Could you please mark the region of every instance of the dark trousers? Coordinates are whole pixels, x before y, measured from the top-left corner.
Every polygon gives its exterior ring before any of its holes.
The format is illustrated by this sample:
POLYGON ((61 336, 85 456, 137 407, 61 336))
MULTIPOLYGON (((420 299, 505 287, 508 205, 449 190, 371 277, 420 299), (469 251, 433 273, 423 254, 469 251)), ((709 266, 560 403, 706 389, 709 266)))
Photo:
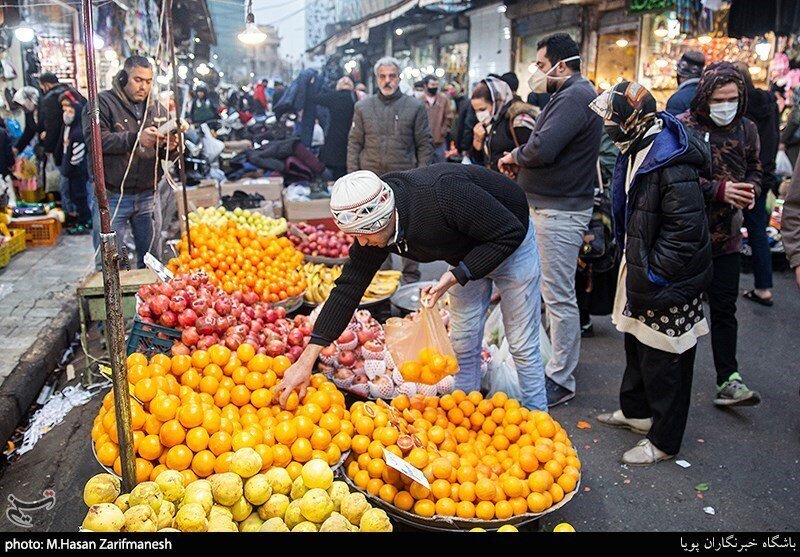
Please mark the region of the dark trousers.
POLYGON ((768 222, 768 216, 766 212, 766 200, 769 189, 763 188, 763 192, 756 200, 753 210, 743 210, 745 226, 748 232, 748 242, 752 250, 752 261, 755 289, 769 289, 773 287, 772 276, 772 259, 766 229, 768 222))
POLYGON ((718 386, 727 381, 731 374, 738 372, 738 363, 736 358, 738 325, 736 317, 736 303, 739 292, 739 281, 741 266, 741 257, 739 253, 734 253, 713 258, 713 281, 707 292, 710 311, 711 339, 714 363, 716 369, 718 386))
POLYGON ((337 166, 327 165, 327 169, 331 172, 333 181, 337 180, 347 174, 346 166, 337 166))
POLYGON ((696 346, 681 354, 669 353, 643 344, 631 334, 625 333, 626 367, 620 391, 620 407, 625 417, 640 419, 652 418, 653 422, 647 437, 656 447, 668 454, 673 455, 678 454, 685 429, 689 411, 696 346))
POLYGON ((80 224, 87 224, 92 218, 92 212, 89 206, 87 185, 88 179, 86 175, 79 175, 72 177, 68 177, 70 201, 75 206, 78 218, 80 224))

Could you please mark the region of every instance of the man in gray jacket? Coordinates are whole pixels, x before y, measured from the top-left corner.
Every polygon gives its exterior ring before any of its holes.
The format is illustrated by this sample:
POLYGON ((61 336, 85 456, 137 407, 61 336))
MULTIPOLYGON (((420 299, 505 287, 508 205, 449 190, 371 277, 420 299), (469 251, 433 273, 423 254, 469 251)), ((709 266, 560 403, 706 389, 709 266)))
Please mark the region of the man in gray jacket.
MULTIPOLYGON (((420 100, 403 94, 400 90, 400 73, 399 62, 394 58, 386 57, 379 60, 374 67, 378 93, 356 103, 352 127, 349 134, 347 156, 347 171, 368 170, 380 176, 389 172, 408 170, 429 165, 433 152, 432 138, 425 106, 420 100)), ((420 280, 419 263, 403 259, 403 283, 415 282, 420 280)))
POLYGON ((597 184, 597 165, 603 122, 588 106, 597 96, 593 86, 580 73, 579 47, 568 34, 557 33, 538 42, 536 69, 530 81, 532 90, 537 93, 549 92, 552 96, 538 118, 528 142, 500 159, 498 166, 500 171, 518 179, 518 184, 526 191, 534 223, 542 266, 542 293, 546 308, 552 351, 552 356, 546 367, 548 406, 554 406, 573 398, 576 386, 574 376, 580 353, 580 319, 575 290, 575 277, 579 253, 593 210, 594 189, 597 184))
MULTIPOLYGON (((161 210, 154 206, 157 201, 155 194, 156 187, 163 174, 162 166, 156 159, 164 158, 164 150, 174 150, 177 144, 177 136, 173 134, 166 135, 160 132, 156 126, 167 121, 168 113, 160 104, 152 101, 147 109, 154 73, 148 58, 133 55, 125 61, 123 68, 114 79, 112 89, 99 93, 98 99, 104 174, 112 219, 111 228, 117 232, 118 244, 121 249, 126 230, 131 227, 137 254, 137 267, 144 268, 144 256, 149 250, 158 256, 161 225, 161 210)), ((91 141, 89 106, 87 102, 83 115, 84 134, 88 145, 91 141)), ((94 239, 96 250, 99 244, 99 210, 95 202, 93 206, 94 239)))

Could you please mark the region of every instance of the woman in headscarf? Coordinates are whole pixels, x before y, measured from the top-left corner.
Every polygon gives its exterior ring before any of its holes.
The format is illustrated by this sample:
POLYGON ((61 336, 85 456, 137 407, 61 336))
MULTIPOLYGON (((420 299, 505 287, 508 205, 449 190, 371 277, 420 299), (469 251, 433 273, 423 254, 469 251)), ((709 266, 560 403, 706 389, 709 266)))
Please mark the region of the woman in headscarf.
POLYGON ((25 114, 25 124, 23 133, 16 145, 17 152, 23 151, 37 135, 38 123, 38 107, 40 95, 39 90, 31 86, 25 86, 14 94, 13 98, 13 102, 17 105, 22 108, 25 114))
POLYGON ((620 390, 620 408, 613 413, 598 415, 598 421, 611 426, 626 428, 648 436, 621 457, 624 464, 643 466, 673 457, 679 451, 688 415, 697 339, 708 332, 700 295, 711 278, 711 247, 703 194, 698 177, 710 169, 710 153, 700 139, 688 133, 678 120, 666 112, 656 112, 656 102, 649 91, 637 83, 622 82, 598 97, 590 106, 604 118, 606 131, 621 151, 615 165, 612 190, 617 241, 623 252, 612 319, 618 330, 625 334, 626 367, 620 390))
POLYGON ((798 155, 800 152, 800 85, 796 85, 792 91, 792 107, 789 112, 786 124, 781 133, 780 142, 784 150, 792 165, 796 167, 798 155))
POLYGON ((537 109, 515 98, 508 84, 498 78, 488 77, 476 85, 471 96, 471 104, 479 121, 473 128, 473 140, 468 155, 473 162, 497 170, 497 163, 503 155, 526 143, 534 128, 534 118, 539 113, 537 109))

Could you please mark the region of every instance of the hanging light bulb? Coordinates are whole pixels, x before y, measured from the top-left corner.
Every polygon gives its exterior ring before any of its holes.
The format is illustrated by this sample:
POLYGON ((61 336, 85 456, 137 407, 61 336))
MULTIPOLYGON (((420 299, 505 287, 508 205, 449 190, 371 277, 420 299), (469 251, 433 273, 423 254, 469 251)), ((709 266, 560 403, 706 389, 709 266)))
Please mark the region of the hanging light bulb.
POLYGON ((180 65, 178 69, 178 74, 181 79, 185 79, 188 75, 188 67, 185 65, 180 65))
POLYGON ((35 38, 35 33, 33 29, 24 25, 23 27, 18 27, 15 31, 15 36, 19 41, 25 43, 30 42, 35 38))
POLYGON ((627 39, 621 38, 614 43, 618 46, 618 47, 623 48, 628 46, 629 42, 627 39))
POLYGON ((245 30, 238 35, 238 39, 243 43, 249 45, 257 45, 262 43, 267 39, 267 35, 260 30, 256 25, 254 15, 252 11, 252 0, 249 0, 248 5, 245 30))

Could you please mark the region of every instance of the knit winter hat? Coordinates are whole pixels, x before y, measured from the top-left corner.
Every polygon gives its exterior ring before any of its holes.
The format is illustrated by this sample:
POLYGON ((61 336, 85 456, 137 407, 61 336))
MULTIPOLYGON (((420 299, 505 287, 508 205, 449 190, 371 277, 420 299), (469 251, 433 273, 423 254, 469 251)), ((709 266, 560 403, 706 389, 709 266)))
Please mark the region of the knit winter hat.
POLYGON ((374 173, 370 171, 361 170, 346 175, 336 181, 332 190, 330 205, 331 212, 338 227, 343 231, 350 234, 372 234, 382 230, 388 226, 395 208, 394 194, 391 188, 374 173))

